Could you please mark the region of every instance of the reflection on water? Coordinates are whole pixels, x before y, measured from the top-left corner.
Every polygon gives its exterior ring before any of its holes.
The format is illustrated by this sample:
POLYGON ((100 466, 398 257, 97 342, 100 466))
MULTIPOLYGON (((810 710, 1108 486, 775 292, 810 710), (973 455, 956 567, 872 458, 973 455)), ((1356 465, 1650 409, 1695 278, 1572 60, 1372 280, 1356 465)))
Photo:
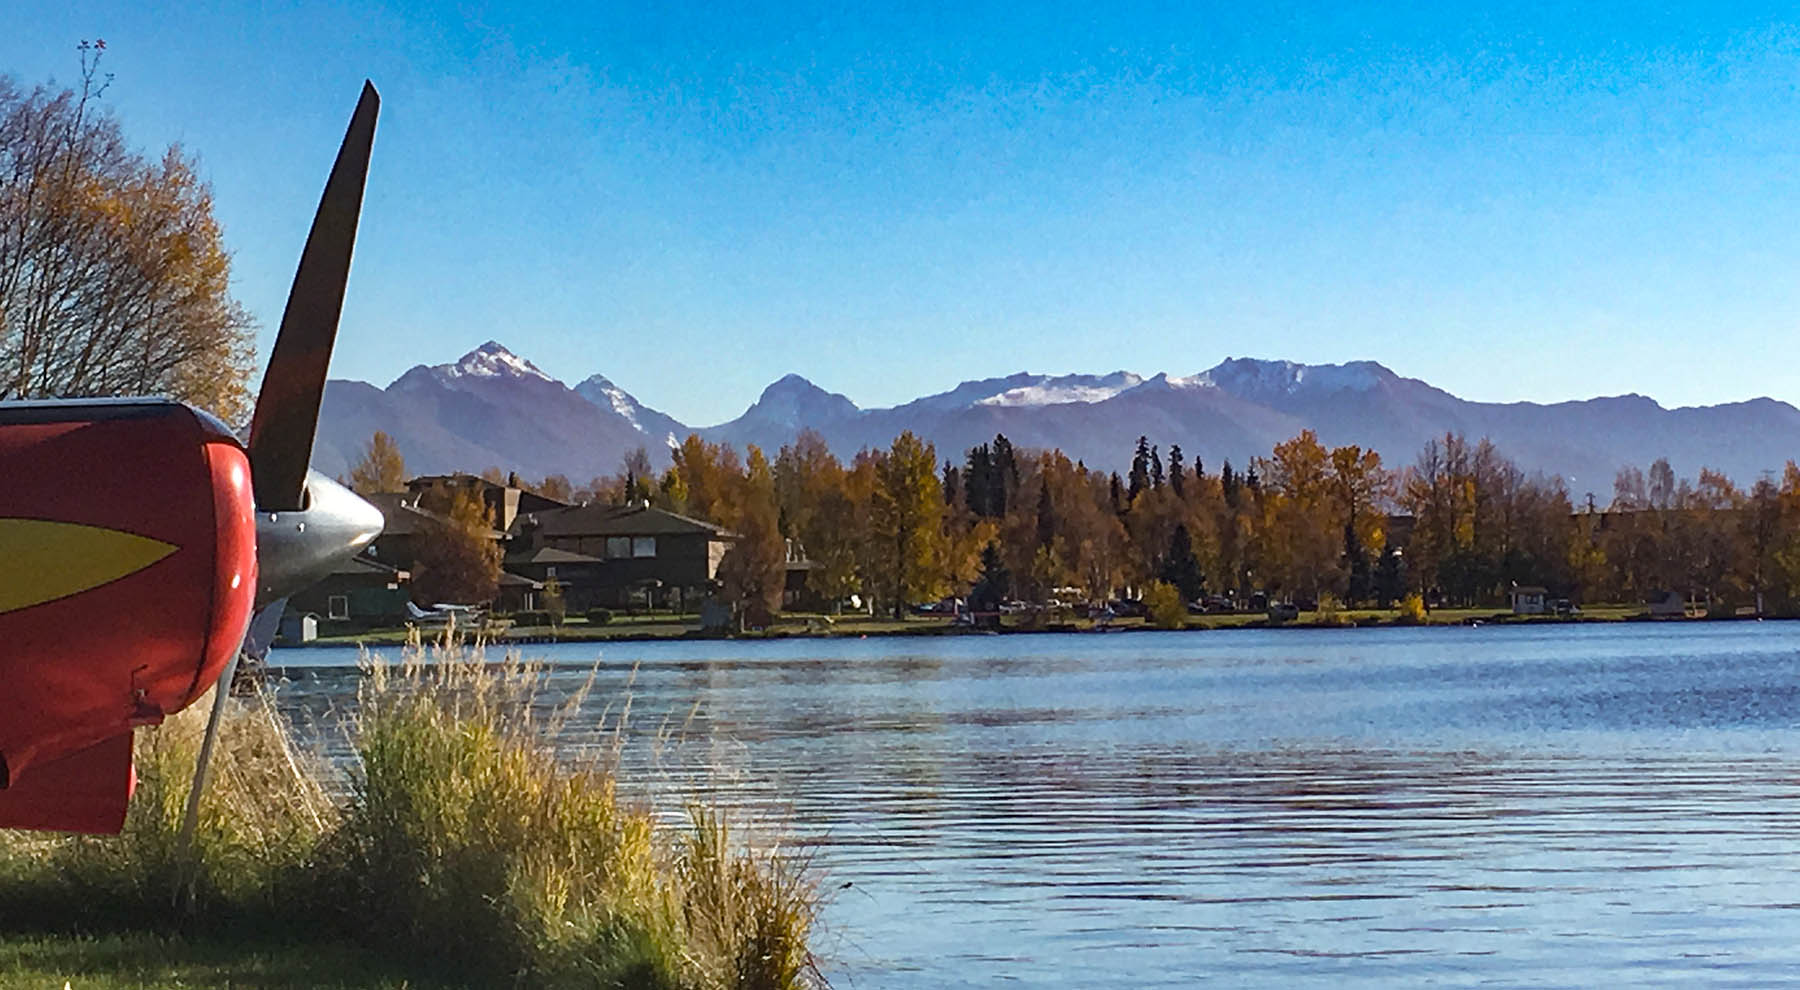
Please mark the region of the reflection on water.
MULTIPOLYGON (((658 791, 701 792, 813 841, 830 890, 827 972, 839 988, 1038 986, 1082 987, 1339 985, 1606 986, 1632 984, 1766 987, 1800 980, 1800 623, 1736 623, 1418 630, 1349 630, 536 647, 571 690, 599 663, 598 689, 570 728, 569 746, 604 745, 629 687, 628 768, 658 791)), ((276 654, 288 667, 282 702, 304 722, 322 727, 354 699, 353 652, 309 649, 276 654)))

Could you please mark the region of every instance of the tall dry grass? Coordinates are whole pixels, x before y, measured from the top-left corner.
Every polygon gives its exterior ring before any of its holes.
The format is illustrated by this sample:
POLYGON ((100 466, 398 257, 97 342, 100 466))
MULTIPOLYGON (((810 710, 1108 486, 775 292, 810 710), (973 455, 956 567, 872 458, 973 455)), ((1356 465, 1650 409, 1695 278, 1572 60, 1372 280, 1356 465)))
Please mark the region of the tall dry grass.
POLYGON ((621 796, 613 757, 558 758, 552 740, 583 700, 583 692, 552 702, 543 669, 515 659, 488 665, 480 652, 447 644, 431 652, 414 643, 398 665, 369 661, 356 712, 344 726, 355 754, 346 795, 332 801, 325 783, 335 771, 293 745, 292 734, 266 695, 236 703, 225 723, 194 849, 177 848, 176 838, 203 719, 187 716, 139 735, 140 787, 122 836, 105 839, 0 833, 0 925, 16 930, 275 930, 346 937, 477 985, 784 990, 821 983, 808 946, 818 899, 804 860, 779 847, 739 842, 719 812, 693 804, 681 829, 658 829, 653 807, 621 796))
POLYGON ((319 838, 335 826, 337 812, 320 785, 323 768, 295 749, 287 725, 260 692, 225 721, 192 845, 183 847, 178 838, 211 696, 154 729, 138 730, 134 749, 139 784, 120 836, 100 837, 0 831, 0 925, 10 930, 95 930, 177 926, 186 919, 208 919, 237 926, 263 927, 290 909, 281 887, 286 879, 304 872, 319 838))

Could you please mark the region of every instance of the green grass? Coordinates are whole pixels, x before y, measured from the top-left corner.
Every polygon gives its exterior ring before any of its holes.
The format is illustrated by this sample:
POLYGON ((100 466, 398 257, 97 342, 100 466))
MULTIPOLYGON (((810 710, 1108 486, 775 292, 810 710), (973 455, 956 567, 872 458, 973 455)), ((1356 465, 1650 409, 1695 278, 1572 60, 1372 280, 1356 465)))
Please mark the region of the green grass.
POLYGON ((175 840, 201 720, 195 711, 139 735, 140 788, 121 836, 100 838, 0 832, 0 985, 61 985, 80 976, 98 986, 399 986, 425 966, 446 986, 635 987, 651 990, 795 990, 818 982, 808 943, 817 906, 805 859, 777 845, 746 842, 717 813, 698 805, 687 808, 685 828, 658 828, 656 809, 622 797, 609 751, 577 764, 557 759, 550 742, 583 699, 546 696, 542 669, 513 660, 494 666, 452 645, 430 657, 415 645, 401 666, 370 665, 355 718, 344 726, 359 757, 345 798, 326 798, 329 770, 296 752, 266 699, 238 706, 227 723, 195 846, 186 850, 175 840), (295 932, 344 946, 327 953, 291 942, 295 932))
POLYGON ((0 986, 80 990, 145 990, 177 987, 198 990, 353 990, 436 990, 451 987, 348 943, 228 938, 209 936, 184 937, 141 932, 95 936, 0 936, 0 986))

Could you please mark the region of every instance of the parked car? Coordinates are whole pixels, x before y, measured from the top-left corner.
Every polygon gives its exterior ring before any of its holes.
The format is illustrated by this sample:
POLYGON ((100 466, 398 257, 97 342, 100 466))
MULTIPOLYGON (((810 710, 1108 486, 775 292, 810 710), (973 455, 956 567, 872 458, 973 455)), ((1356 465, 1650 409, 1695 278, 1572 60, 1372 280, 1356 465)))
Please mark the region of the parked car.
POLYGON ((1121 617, 1141 617, 1146 615, 1146 608, 1141 600, 1133 599, 1119 599, 1109 603, 1114 615, 1121 617))
POLYGON ((1269 605, 1267 614, 1271 621, 1280 622, 1291 621, 1297 619, 1300 611, 1298 605, 1292 602, 1278 602, 1269 605))

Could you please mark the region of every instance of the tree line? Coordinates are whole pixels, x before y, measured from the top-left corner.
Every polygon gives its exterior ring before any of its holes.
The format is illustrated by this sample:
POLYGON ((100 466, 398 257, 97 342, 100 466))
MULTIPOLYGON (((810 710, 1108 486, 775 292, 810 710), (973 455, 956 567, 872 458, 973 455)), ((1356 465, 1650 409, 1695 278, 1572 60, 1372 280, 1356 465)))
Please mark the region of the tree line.
POLYGON ((1216 468, 1138 437, 1125 475, 1091 468, 1057 450, 1019 450, 1003 434, 948 461, 911 432, 843 461, 809 430, 769 457, 753 444, 743 453, 692 435, 672 451, 672 466, 658 473, 643 450, 632 453, 619 473, 578 486, 557 475, 524 486, 553 498, 648 503, 725 526, 741 537, 720 568, 729 596, 776 608, 790 540, 812 561, 811 588, 829 602, 857 596, 896 613, 912 603, 971 593, 983 601, 1104 600, 1136 596, 1153 582, 1167 582, 1185 599, 1337 600, 1347 605, 1385 606, 1411 593, 1442 605, 1502 606, 1514 585, 1537 586, 1577 602, 1633 602, 1670 590, 1716 605, 1790 614, 1800 608, 1800 466, 1741 485, 1711 469, 1679 479, 1666 460, 1621 470, 1608 498, 1584 494, 1577 505, 1560 479, 1526 472, 1489 442, 1451 434, 1431 440, 1404 467, 1390 468, 1378 452, 1353 445, 1327 448, 1308 430, 1237 468, 1226 460, 1216 468))

